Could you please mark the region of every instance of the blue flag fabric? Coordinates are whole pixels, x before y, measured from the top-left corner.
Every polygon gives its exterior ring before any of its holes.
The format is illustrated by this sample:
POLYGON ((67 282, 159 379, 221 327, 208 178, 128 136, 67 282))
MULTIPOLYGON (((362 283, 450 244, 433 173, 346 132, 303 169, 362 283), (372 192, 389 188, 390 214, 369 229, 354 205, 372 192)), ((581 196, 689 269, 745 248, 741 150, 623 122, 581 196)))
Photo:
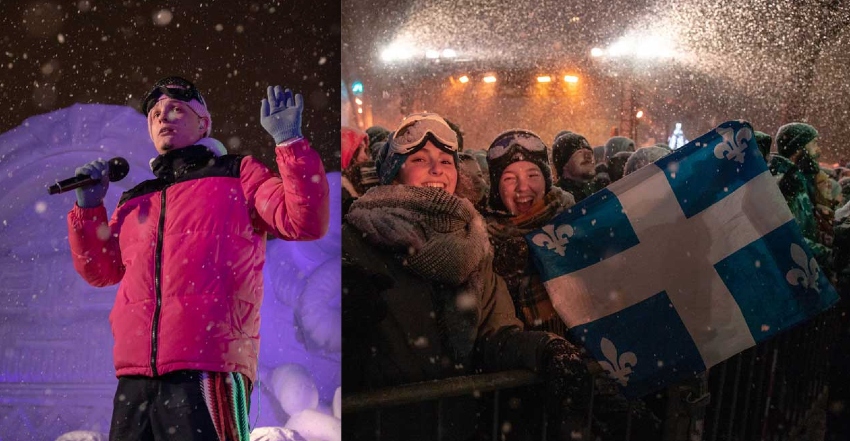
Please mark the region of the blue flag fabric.
POLYGON ((616 182, 554 218, 550 224, 526 236, 533 259, 558 314, 570 328, 570 333, 595 357, 628 397, 639 397, 696 374, 827 309, 839 299, 837 293, 820 270, 757 147, 750 124, 742 121, 729 121, 670 154, 616 182))

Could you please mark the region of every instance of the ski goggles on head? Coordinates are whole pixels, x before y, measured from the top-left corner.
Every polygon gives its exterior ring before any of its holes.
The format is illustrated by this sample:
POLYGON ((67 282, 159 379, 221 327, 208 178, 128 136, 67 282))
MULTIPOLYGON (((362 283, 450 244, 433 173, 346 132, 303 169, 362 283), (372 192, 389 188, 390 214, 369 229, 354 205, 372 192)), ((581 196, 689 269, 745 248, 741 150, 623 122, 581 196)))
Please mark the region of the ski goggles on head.
POLYGON ((454 152, 458 151, 458 140, 457 135, 443 118, 433 113, 420 113, 410 115, 403 120, 399 128, 392 134, 389 147, 391 152, 405 156, 425 144, 429 137, 443 148, 454 152))
POLYGON ((487 152, 487 160, 490 161, 496 160, 518 149, 522 149, 529 153, 538 153, 547 155, 547 147, 537 135, 529 131, 523 130, 512 130, 501 134, 492 142, 487 152))
POLYGON ((162 79, 156 83, 151 91, 147 94, 142 102, 142 108, 143 114, 147 116, 149 112, 159 100, 164 95, 170 98, 179 100, 187 103, 194 99, 201 103, 206 108, 206 103, 194 84, 187 80, 180 77, 173 76, 162 79))

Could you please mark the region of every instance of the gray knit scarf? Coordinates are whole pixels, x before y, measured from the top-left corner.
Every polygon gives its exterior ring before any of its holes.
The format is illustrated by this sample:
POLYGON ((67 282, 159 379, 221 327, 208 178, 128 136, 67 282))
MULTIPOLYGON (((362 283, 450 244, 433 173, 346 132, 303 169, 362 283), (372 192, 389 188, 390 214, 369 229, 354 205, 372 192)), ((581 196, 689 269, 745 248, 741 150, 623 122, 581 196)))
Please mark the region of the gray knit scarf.
POLYGON ((413 272, 426 280, 444 285, 447 289, 438 289, 439 297, 434 299, 443 340, 451 349, 457 362, 469 363, 477 332, 481 297, 484 288, 481 267, 492 254, 484 221, 468 200, 457 197, 439 189, 401 185, 387 185, 371 188, 351 205, 346 220, 364 234, 367 241, 379 247, 390 250, 413 272))
POLYGON ((468 200, 456 197, 440 189, 399 185, 386 185, 372 188, 352 204, 346 220, 363 233, 369 242, 397 252, 410 269, 423 278, 455 286, 467 283, 470 276, 479 266, 490 251, 486 227, 483 219, 468 200))

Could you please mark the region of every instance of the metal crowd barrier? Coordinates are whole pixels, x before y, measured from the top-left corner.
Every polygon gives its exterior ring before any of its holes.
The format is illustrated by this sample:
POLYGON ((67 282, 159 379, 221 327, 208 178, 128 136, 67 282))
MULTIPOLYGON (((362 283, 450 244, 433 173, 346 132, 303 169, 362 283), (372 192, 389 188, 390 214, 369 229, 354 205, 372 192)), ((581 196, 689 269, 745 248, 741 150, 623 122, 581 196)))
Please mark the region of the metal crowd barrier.
MULTIPOLYGON (((833 309, 808 322, 741 353, 710 369, 706 387, 672 386, 658 394, 662 399, 660 441, 776 441, 824 438, 813 435, 823 431, 829 366, 829 348, 839 332, 838 313, 833 309)), ((436 410, 434 425, 435 440, 440 440, 445 432, 440 416, 441 401, 452 397, 471 396, 490 401, 492 414, 487 416, 491 440, 512 440, 511 433, 505 431, 499 416, 506 412, 504 395, 530 388, 541 389, 542 380, 530 371, 516 370, 411 384, 356 394, 348 394, 343 399, 343 428, 347 418, 376 418, 379 422, 382 410, 397 406, 433 402, 436 410)), ((536 439, 544 440, 551 434, 542 399, 533 404, 540 407, 538 424, 541 428, 535 432, 536 439)), ((583 430, 588 430, 594 414, 574 415, 583 430)), ((624 441, 649 441, 627 432, 624 441)), ((591 409, 594 392, 587 399, 591 409)))
POLYGON ((810 321, 755 347, 745 351, 711 369, 709 379, 712 403, 707 407, 705 441, 733 440, 737 441, 764 440, 776 441, 806 439, 822 439, 825 426, 826 399, 829 371, 829 351, 839 332, 838 310, 834 308, 810 321))

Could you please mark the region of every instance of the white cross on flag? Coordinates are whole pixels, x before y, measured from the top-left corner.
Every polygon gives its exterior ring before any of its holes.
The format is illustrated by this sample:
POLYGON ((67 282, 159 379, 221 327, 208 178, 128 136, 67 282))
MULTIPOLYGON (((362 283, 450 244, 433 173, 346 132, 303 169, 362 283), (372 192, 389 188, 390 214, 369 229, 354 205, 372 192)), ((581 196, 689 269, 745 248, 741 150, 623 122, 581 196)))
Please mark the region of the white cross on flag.
POLYGON ((674 152, 616 182, 553 219, 551 224, 526 236, 534 260, 554 306, 576 340, 580 340, 630 397, 641 396, 700 372, 823 311, 836 302, 839 297, 814 260, 787 205, 755 144, 752 127, 744 121, 727 122, 674 152))

